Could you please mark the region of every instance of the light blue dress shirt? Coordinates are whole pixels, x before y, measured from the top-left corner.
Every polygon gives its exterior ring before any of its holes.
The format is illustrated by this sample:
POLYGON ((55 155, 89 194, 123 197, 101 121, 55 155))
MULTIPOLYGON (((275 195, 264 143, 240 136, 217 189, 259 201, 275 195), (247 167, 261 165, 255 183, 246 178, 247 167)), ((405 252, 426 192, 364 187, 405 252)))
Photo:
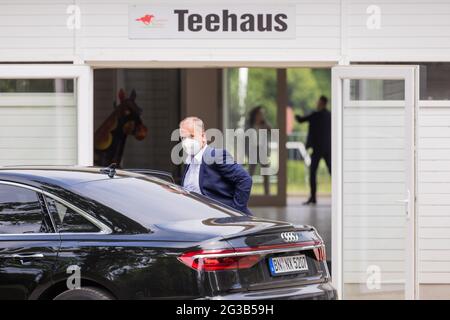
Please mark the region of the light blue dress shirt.
POLYGON ((186 158, 186 162, 189 166, 184 179, 183 187, 187 190, 191 192, 195 192, 201 194, 201 190, 199 184, 199 180, 200 168, 202 161, 203 154, 207 146, 205 145, 196 155, 186 158))

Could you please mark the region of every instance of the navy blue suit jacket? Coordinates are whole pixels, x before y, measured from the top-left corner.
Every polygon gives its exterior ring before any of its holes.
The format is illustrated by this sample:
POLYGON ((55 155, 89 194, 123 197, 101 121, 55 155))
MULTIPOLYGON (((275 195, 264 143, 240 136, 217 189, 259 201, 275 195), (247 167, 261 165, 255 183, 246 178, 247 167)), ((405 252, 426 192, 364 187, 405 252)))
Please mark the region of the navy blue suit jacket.
MULTIPOLYGON (((252 179, 245 169, 241 165, 236 163, 230 154, 226 150, 213 148, 208 146, 205 150, 200 167, 199 180, 199 186, 202 194, 229 206, 248 215, 252 214, 247 207, 252 185, 252 179)), ((185 168, 182 180, 182 186, 184 183, 184 178, 189 167, 188 164, 185 168)))

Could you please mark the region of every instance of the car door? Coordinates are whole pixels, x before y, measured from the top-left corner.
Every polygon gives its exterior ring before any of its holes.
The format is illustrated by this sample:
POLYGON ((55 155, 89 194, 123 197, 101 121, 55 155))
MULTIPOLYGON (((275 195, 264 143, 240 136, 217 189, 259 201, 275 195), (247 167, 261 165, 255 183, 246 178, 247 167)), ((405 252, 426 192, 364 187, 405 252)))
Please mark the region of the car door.
POLYGON ((59 283, 65 281, 69 290, 79 286, 83 286, 85 279, 96 282, 109 289, 109 279, 114 279, 115 275, 113 273, 116 267, 116 263, 115 259, 122 253, 129 254, 124 248, 118 247, 113 243, 109 241, 107 235, 112 232, 106 225, 86 213, 66 200, 59 198, 44 196, 46 206, 54 224, 56 231, 61 235, 61 245, 53 278, 55 282, 59 283), (78 284, 75 280, 76 276, 81 280, 78 284))
POLYGON ((26 299, 36 297, 40 291, 47 287, 52 281, 52 273, 55 265, 60 244, 60 235, 55 233, 50 219, 45 210, 42 196, 33 188, 18 184, 0 181, 0 300, 7 299, 26 299))

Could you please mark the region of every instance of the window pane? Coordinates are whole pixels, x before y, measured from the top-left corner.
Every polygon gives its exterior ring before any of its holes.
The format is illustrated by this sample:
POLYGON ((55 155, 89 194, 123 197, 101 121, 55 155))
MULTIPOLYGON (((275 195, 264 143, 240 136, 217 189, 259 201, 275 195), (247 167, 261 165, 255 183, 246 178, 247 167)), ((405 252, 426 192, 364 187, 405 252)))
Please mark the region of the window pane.
POLYGON ((421 62, 420 67, 420 100, 450 100, 450 63, 428 63, 422 64, 421 62))
MULTIPOLYGON (((396 63, 388 62, 381 62, 377 63, 368 63, 374 65, 420 65, 420 100, 450 100, 450 62, 432 62, 428 63, 420 62, 401 62, 403 63, 395 62, 396 63)), ((402 100, 401 95, 399 95, 399 89, 395 83, 397 81, 388 80, 384 80, 384 85, 390 86, 387 93, 392 94, 391 90, 395 88, 395 95, 396 99, 389 99, 387 95, 385 99, 394 100, 402 100)), ((359 93, 355 91, 351 91, 351 100, 372 100, 370 99, 364 99, 358 98, 359 93)), ((375 100, 383 100, 378 97, 383 96, 381 91, 376 92, 374 91, 369 92, 377 97, 375 100)), ((377 81, 375 80, 364 80, 367 81, 377 81)), ((352 88, 352 90, 357 90, 357 88, 352 88)))
POLYGON ((353 100, 404 100, 404 95, 405 89, 403 80, 386 80, 364 79, 350 79, 350 99, 353 100))
POLYGON ((58 232, 69 232, 73 233, 82 232, 100 232, 99 228, 97 227, 77 212, 53 199, 46 197, 47 205, 55 223, 58 232))
MULTIPOLYGON (((328 99, 326 108, 331 112, 331 69, 325 68, 287 68, 288 94, 288 105, 286 109, 286 125, 288 157, 287 162, 287 192, 289 196, 306 196, 310 194, 309 174, 311 163, 311 156, 314 148, 308 150, 306 147, 308 140, 308 133, 311 132, 311 139, 316 126, 307 121, 300 123, 295 118, 296 115, 305 116, 313 115, 317 110, 317 105, 319 97, 323 95, 328 99)), ((331 177, 325 162, 321 160, 317 172, 317 193, 319 196, 329 196, 331 193, 331 177)), ((320 136, 324 138, 328 131, 331 139, 331 127, 326 128, 321 125, 320 136)), ((323 146, 326 141, 320 138, 320 144, 323 146)))
POLYGON ((269 129, 277 129, 277 69, 261 68, 230 68, 225 70, 226 94, 224 101, 226 110, 225 129, 240 129, 246 131, 245 142, 245 152, 237 146, 238 136, 238 131, 234 131, 236 135, 233 140, 231 136, 225 136, 227 150, 241 163, 244 163, 253 180, 252 195, 276 195, 278 179, 278 141, 269 129), (255 131, 256 135, 249 134, 249 128, 255 131), (266 130, 267 136, 261 134, 261 130, 266 130))
POLYGON ((148 227, 155 224, 164 224, 168 222, 180 222, 180 224, 186 223, 190 220, 204 220, 204 224, 215 219, 225 219, 236 216, 247 220, 245 215, 235 211, 229 210, 221 205, 216 203, 212 200, 205 201, 205 197, 201 195, 193 194, 187 192, 182 189, 170 184, 153 182, 145 179, 131 178, 115 178, 112 179, 92 181, 87 183, 78 184, 77 188, 77 192, 84 196, 92 199, 148 227))
POLYGON ((45 92, 49 93, 58 92, 67 92, 74 93, 74 80, 70 79, 0 79, 0 93, 9 92, 45 92))
POLYGON ((61 79, 35 79, 31 80, 13 79, 2 79, 0 85, 0 165, 73 165, 77 163, 77 109, 76 94, 74 88, 75 80, 61 79))
POLYGON ((0 185, 0 234, 12 234, 35 233, 42 233, 51 232, 49 228, 46 224, 43 218, 44 217, 40 203, 36 192, 27 189, 14 186, 0 185))

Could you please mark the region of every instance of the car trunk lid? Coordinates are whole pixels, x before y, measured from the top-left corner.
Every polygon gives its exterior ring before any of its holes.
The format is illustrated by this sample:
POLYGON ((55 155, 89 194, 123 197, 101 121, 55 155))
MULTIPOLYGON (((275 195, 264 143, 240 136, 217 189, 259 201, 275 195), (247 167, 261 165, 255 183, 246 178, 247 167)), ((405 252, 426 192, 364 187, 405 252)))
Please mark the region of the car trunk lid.
POLYGON ((246 227, 238 232, 226 233, 221 235, 221 241, 229 244, 220 249, 205 247, 187 252, 179 258, 181 262, 196 270, 211 288, 211 294, 215 295, 228 292, 256 290, 306 284, 313 282, 322 282, 329 276, 325 261, 325 249, 322 240, 313 227, 301 225, 297 226, 291 224, 266 220, 257 221, 252 220, 245 223, 246 227))
POLYGON ((322 240, 314 228, 307 226, 290 226, 269 229, 259 232, 233 237, 229 237, 227 240, 237 253, 244 254, 257 254, 259 258, 258 262, 250 268, 243 268, 237 270, 242 289, 249 290, 253 290, 290 285, 297 285, 312 282, 322 281, 328 274, 326 267, 325 249, 322 240))

